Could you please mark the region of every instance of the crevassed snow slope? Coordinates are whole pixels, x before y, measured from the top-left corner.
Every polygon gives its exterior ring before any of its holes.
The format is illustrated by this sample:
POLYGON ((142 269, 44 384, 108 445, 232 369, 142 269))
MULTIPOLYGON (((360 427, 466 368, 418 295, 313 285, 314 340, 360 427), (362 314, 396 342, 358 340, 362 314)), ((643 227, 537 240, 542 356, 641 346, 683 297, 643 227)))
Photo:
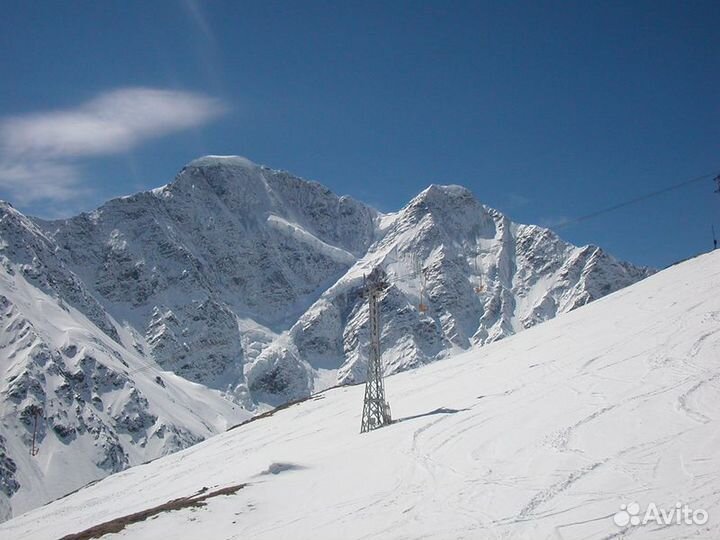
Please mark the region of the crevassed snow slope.
POLYGON ((248 483, 235 494, 208 499, 206 506, 162 513, 155 518, 130 525, 113 537, 140 539, 171 538, 448 538, 593 539, 616 538, 720 538, 720 294, 720 251, 675 266, 626 289, 502 341, 386 379, 395 424, 368 434, 359 434, 363 386, 334 389, 155 462, 124 471, 76 493, 0 525, 0 538, 53 539, 208 488, 248 483), (707 525, 617 527, 612 518, 622 504, 634 501, 671 510, 677 502, 709 512, 707 525))

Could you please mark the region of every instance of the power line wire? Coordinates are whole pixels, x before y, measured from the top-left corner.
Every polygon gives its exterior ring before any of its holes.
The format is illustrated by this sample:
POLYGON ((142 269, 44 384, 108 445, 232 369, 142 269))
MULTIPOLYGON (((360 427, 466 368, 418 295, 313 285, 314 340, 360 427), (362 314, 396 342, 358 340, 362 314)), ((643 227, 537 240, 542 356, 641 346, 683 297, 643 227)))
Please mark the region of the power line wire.
POLYGON ((552 227, 554 229, 560 229, 585 221, 592 219, 603 214, 641 202, 654 197, 686 186, 718 175, 714 172, 702 176, 694 177, 673 185, 647 193, 601 209, 592 212, 582 216, 564 221, 552 227))

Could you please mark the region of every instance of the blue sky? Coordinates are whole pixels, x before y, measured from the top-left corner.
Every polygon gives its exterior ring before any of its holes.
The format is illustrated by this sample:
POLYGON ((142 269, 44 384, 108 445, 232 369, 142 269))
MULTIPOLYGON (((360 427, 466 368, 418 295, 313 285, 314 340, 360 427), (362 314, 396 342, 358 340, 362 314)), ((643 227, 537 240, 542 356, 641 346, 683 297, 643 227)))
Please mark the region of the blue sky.
MULTIPOLYGON (((720 168, 720 2, 617 2, 237 2, 166 1, 30 2, 6 1, 0 25, 0 196, 30 214, 53 217, 91 209, 106 199, 167 183, 186 162, 203 154, 235 154, 324 183, 339 194, 349 194, 386 211, 397 209, 430 183, 457 183, 469 187, 482 202, 506 212, 515 221, 551 225, 720 168)), ((561 236, 577 244, 594 243, 631 262, 661 266, 710 248, 712 223, 720 233, 720 199, 710 179, 561 230, 561 236)))

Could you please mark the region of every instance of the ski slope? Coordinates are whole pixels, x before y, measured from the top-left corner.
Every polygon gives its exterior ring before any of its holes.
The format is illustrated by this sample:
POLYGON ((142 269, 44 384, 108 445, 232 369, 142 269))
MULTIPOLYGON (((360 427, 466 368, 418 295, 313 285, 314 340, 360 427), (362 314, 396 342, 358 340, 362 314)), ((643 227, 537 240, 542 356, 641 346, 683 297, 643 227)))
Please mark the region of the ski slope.
POLYGON ((368 434, 359 435, 363 386, 336 388, 156 461, 118 473, 92 486, 0 525, 0 539, 53 539, 200 492, 208 498, 194 506, 148 513, 107 538, 318 539, 359 538, 495 538, 500 539, 719 538, 720 530, 720 251, 674 266, 633 286, 499 342, 386 379, 386 389, 396 423, 368 434), (615 525, 613 517, 623 503, 672 509, 677 502, 705 510, 710 518, 704 525, 615 525), (215 497, 218 488, 229 488, 215 497))

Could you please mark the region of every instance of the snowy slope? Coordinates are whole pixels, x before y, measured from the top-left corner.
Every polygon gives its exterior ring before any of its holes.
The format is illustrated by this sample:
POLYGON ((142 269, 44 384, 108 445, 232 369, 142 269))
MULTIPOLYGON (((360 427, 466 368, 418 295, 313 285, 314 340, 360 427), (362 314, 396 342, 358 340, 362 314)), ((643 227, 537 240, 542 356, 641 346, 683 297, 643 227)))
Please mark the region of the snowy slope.
POLYGON ((114 538, 152 539, 160 537, 191 538, 511 538, 515 539, 716 538, 720 535, 720 316, 720 251, 677 265, 628 288, 504 340, 388 378, 385 384, 396 423, 369 434, 359 435, 363 386, 334 389, 157 461, 119 473, 67 497, 0 525, 0 538, 53 539, 175 499, 230 486, 245 485, 233 493, 208 498, 203 505, 157 513, 121 528, 114 538), (632 501, 670 510, 678 503, 707 511, 710 517, 706 525, 615 525, 613 515, 632 501))
POLYGON ((107 475, 192 445, 250 416, 249 412, 223 398, 219 393, 162 370, 131 349, 126 348, 103 332, 91 321, 61 298, 51 296, 29 283, 23 268, 7 264, 0 267, 0 455, 0 517, 7 519, 12 513, 19 514, 107 475), (35 444, 37 455, 30 456, 36 412, 39 416, 35 444))

